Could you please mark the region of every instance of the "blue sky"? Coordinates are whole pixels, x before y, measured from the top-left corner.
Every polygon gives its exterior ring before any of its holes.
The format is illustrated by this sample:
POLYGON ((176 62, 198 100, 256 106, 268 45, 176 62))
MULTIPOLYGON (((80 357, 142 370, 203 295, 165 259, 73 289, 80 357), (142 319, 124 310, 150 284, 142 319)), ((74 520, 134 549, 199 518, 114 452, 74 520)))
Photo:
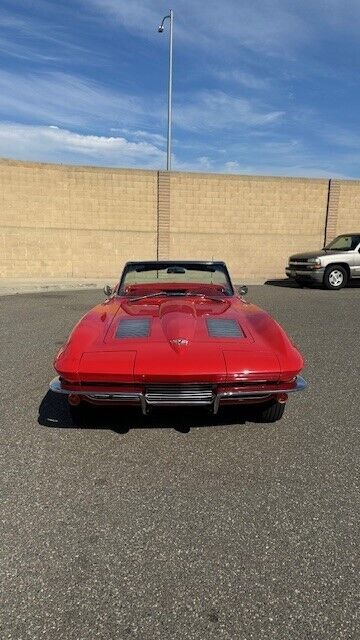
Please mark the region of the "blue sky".
MULTIPOLYGON (((278 175, 360 178, 360 1, 354 0, 172 0, 175 19, 174 43, 173 168, 179 170, 278 175)), ((18 159, 107 166, 161 168, 165 167, 168 26, 162 35, 156 32, 159 21, 168 11, 169 3, 157 0, 1 0, 0 12, 0 156, 18 159)))

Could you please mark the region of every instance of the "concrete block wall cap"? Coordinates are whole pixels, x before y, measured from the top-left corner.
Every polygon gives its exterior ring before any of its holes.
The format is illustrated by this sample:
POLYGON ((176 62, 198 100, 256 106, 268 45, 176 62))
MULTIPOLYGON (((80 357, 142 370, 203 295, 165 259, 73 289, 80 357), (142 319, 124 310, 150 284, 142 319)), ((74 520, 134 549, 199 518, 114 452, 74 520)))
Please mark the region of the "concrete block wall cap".
POLYGON ((118 276, 109 276, 101 278, 94 278, 84 279, 78 278, 60 279, 22 279, 0 278, 0 296, 18 294, 42 292, 50 292, 71 290, 92 289, 102 289, 105 284, 115 284, 118 276))

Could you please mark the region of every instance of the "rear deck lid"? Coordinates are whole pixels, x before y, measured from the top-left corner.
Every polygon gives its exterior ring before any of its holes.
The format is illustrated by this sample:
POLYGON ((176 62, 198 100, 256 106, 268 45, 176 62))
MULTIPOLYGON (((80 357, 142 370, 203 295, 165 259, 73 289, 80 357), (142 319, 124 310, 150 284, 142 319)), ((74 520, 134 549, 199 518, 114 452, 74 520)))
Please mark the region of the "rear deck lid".
POLYGON ((133 382, 134 378, 134 366, 136 355, 136 351, 98 351, 94 352, 86 352, 82 355, 79 366, 79 378, 81 381, 104 382, 110 381, 115 382, 133 382))
POLYGON ((255 350, 247 350, 226 350, 223 352, 226 365, 227 377, 227 381, 241 380, 262 379, 268 381, 277 381, 280 377, 281 370, 279 361, 275 354, 267 351, 255 350))

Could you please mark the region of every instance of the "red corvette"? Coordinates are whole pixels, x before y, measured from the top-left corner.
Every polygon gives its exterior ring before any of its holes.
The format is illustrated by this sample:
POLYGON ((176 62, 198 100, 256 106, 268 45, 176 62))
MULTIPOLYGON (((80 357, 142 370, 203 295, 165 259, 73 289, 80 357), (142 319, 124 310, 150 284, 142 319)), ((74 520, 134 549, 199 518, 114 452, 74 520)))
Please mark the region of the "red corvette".
POLYGON ((259 421, 274 422, 281 418, 289 393, 305 389, 306 383, 299 374, 304 364, 303 358, 281 327, 266 313, 240 296, 246 292, 246 286, 240 290, 240 295, 235 292, 224 262, 159 261, 155 262, 130 262, 126 264, 119 284, 113 289, 105 288, 108 299, 91 310, 80 320, 55 358, 54 367, 59 375, 49 384, 52 391, 67 394, 75 424, 80 418, 82 409, 90 404, 115 404, 138 405, 145 415, 152 406, 205 406, 215 414, 221 406, 227 404, 253 404, 259 421))

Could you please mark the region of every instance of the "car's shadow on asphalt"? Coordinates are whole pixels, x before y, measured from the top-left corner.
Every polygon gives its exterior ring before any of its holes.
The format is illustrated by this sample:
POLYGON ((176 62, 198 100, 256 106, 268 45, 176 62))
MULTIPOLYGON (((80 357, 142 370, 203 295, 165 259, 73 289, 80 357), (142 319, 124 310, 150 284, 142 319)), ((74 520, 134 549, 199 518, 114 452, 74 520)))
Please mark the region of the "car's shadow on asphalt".
POLYGON ((267 285, 279 287, 299 289, 304 288, 320 288, 319 286, 315 284, 309 283, 302 285, 297 284, 295 281, 288 278, 284 279, 273 279, 265 281, 264 285, 267 285))
POLYGON ((44 397, 39 408, 38 423, 42 426, 54 428, 85 429, 109 429, 120 434, 126 434, 132 429, 147 429, 153 427, 167 429, 173 429, 181 433, 189 433, 192 427, 203 427, 237 425, 243 425, 247 422, 255 422, 249 410, 244 407, 227 407, 221 408, 216 416, 205 410, 198 408, 178 408, 170 410, 165 408, 152 411, 149 415, 143 416, 138 408, 126 407, 103 407, 93 406, 87 412, 85 424, 73 424, 70 414, 67 399, 64 395, 57 394, 49 390, 44 397))
MULTIPOLYGON (((314 289, 326 291, 322 285, 315 283, 305 283, 300 285, 293 280, 286 278, 284 279, 273 279, 265 281, 265 285, 288 288, 299 289, 305 288, 308 289, 314 289)), ((345 288, 356 289, 360 289, 360 279, 356 280, 353 280, 347 284, 345 288)))

